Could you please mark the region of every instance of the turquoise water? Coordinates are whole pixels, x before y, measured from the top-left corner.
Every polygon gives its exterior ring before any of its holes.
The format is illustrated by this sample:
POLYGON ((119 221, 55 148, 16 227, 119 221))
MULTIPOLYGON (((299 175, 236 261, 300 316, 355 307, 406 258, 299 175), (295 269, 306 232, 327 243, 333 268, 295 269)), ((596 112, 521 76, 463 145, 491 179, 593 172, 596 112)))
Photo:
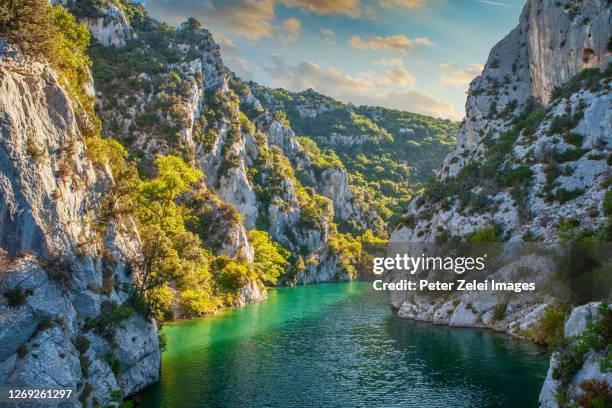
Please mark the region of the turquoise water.
POLYGON ((139 396, 145 407, 183 408, 196 407, 413 407, 417 408, 446 407, 490 407, 519 408, 536 407, 538 394, 548 366, 548 355, 534 345, 486 330, 448 328, 397 319, 390 308, 387 294, 373 291, 370 283, 355 282, 274 289, 270 291, 268 300, 242 309, 229 310, 213 318, 169 324, 164 327, 170 345, 163 356, 161 381, 139 396))

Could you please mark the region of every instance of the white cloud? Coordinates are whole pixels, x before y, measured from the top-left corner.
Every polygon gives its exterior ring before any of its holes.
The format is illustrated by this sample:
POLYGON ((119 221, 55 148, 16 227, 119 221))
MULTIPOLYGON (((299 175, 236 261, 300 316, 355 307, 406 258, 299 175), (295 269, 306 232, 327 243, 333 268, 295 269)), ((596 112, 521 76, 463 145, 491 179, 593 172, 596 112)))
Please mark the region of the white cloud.
POLYGON ((414 39, 414 43, 420 45, 427 46, 431 46, 433 43, 428 38, 424 37, 418 37, 414 39))
POLYGON ((273 22, 276 17, 274 10, 274 0, 184 0, 180 1, 166 0, 146 0, 146 6, 152 15, 170 24, 177 25, 184 21, 189 17, 194 17, 200 21, 208 28, 218 29, 253 40, 272 35, 273 27, 273 22))
POLYGON ((352 47, 363 50, 382 50, 380 49, 396 51, 402 53, 409 51, 415 44, 422 45, 431 45, 431 41, 426 38, 422 37, 413 40, 403 35, 394 35, 392 36, 382 37, 378 36, 367 39, 364 39, 359 36, 352 36, 348 42, 352 47))
POLYGON ((284 42, 293 42, 297 41, 300 32, 302 28, 300 20, 294 17, 283 20, 278 29, 278 35, 280 40, 284 42))
POLYGON ((374 62, 375 65, 388 66, 401 66, 403 65, 403 61, 401 59, 397 58, 393 58, 385 59, 387 58, 383 58, 379 60, 374 62))
POLYGON ((461 86, 465 86, 469 84, 476 76, 480 75, 484 67, 482 64, 478 64, 472 63, 467 68, 460 70, 456 70, 440 75, 440 82, 446 85, 461 86))
POLYGON ((321 28, 320 31, 324 36, 330 37, 335 35, 335 32, 333 30, 324 28, 321 28))
POLYGON ((458 68, 457 65, 451 63, 447 61, 444 61, 439 64, 440 68, 447 69, 454 69, 458 68))
POLYGON ((508 4, 496 1, 488 0, 477 0, 480 2, 485 4, 497 6, 502 7, 510 8, 513 7, 508 4))
POLYGON ((360 13, 359 8, 360 4, 360 0, 280 0, 281 3, 290 7, 297 7, 306 9, 318 15, 329 14, 343 14, 352 17, 358 17, 360 13))
POLYGON ((296 91, 312 88, 346 102, 371 105, 384 106, 390 108, 411 111, 429 115, 456 119, 460 119, 451 102, 441 100, 428 93, 416 91, 412 89, 416 81, 413 75, 408 72, 402 64, 390 64, 388 69, 381 73, 370 71, 351 75, 332 67, 327 67, 307 61, 302 62, 296 65, 287 65, 278 54, 271 56, 272 65, 263 67, 272 77, 273 85, 296 91))
POLYGON ((400 7, 404 7, 410 9, 421 8, 424 4, 424 0, 379 0, 380 5, 385 8, 400 7))

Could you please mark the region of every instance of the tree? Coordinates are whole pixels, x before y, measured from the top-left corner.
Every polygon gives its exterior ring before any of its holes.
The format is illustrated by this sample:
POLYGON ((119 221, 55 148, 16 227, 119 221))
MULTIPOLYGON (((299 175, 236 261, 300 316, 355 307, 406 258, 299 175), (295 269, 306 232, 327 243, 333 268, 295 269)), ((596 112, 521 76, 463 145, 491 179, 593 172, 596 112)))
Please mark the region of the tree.
POLYGON ((54 16, 53 9, 47 0, 0 0, 0 34, 15 44, 25 53, 36 57, 43 56, 48 57, 52 55, 54 50, 57 31, 54 25, 54 16))
POLYGON ((157 175, 151 180, 143 182, 140 189, 140 220, 145 224, 157 224, 164 230, 180 230, 184 228, 182 207, 177 205, 176 200, 182 194, 191 190, 194 184, 202 180, 204 176, 200 170, 191 167, 180 158, 172 155, 164 156, 159 155, 156 159, 157 175))
POLYGON ((202 27, 200 22, 196 19, 192 17, 189 17, 186 21, 181 24, 181 28, 192 31, 196 31, 200 29, 202 27))
POLYGON ((272 240, 266 231, 253 230, 249 232, 249 237, 255 251, 255 258, 254 262, 256 270, 265 282, 273 285, 277 284, 279 278, 285 271, 289 263, 288 261, 290 254, 281 244, 272 240))

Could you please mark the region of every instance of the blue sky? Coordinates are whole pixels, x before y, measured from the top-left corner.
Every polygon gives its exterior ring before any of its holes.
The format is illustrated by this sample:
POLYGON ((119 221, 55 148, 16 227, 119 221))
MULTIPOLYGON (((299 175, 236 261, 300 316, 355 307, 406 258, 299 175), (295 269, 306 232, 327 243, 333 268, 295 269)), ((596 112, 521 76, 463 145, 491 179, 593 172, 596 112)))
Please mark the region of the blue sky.
POLYGON ((298 91, 310 87, 346 102, 377 105, 455 119, 463 118, 466 92, 470 79, 479 74, 492 46, 517 25, 524 0, 259 0, 147 0, 145 4, 152 16, 175 26, 190 16, 196 17, 212 33, 222 49, 222 56, 226 64, 244 79, 252 79, 264 85, 298 91))

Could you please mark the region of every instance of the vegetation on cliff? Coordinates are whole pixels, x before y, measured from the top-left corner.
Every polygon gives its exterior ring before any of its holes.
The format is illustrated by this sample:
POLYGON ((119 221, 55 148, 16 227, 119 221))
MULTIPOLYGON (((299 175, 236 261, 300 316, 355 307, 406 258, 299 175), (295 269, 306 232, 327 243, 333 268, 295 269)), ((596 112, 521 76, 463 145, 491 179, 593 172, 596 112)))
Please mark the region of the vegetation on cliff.
POLYGON ((299 137, 301 142, 316 159, 316 168, 345 167, 349 173, 351 187, 358 203, 366 212, 371 209, 377 212, 387 224, 392 225, 398 220, 408 201, 426 184, 434 178, 436 169, 453 146, 458 125, 454 122, 401 111, 378 107, 348 105, 311 90, 295 93, 282 89, 271 89, 250 82, 249 87, 267 109, 282 114, 299 137))

